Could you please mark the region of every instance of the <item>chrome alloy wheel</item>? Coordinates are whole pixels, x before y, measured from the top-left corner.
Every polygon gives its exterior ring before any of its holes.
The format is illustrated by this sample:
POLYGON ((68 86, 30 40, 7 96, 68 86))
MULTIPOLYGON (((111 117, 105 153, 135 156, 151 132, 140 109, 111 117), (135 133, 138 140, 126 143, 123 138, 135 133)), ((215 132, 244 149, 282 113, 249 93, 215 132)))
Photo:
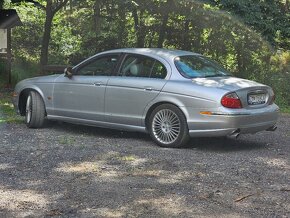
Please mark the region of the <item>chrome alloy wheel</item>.
POLYGON ((30 94, 27 99, 26 106, 26 123, 30 123, 32 115, 32 99, 30 94))
POLYGON ((164 144, 170 144, 177 140, 178 137, 180 133, 181 124, 178 115, 171 110, 167 109, 163 109, 156 113, 153 119, 152 126, 153 133, 156 139, 160 142, 164 144))

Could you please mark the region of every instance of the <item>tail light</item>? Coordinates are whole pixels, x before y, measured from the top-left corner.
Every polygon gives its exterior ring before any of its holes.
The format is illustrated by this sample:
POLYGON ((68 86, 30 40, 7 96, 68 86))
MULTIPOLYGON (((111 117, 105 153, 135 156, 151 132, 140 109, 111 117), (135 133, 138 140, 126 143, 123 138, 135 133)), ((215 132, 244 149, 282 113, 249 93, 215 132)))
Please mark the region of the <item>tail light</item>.
POLYGON ((274 94, 269 102, 270 105, 273 104, 276 98, 276 95, 274 94))
POLYGON ((224 107, 229 108, 233 108, 235 109, 242 108, 242 105, 240 100, 238 96, 235 92, 231 93, 230 93, 226 95, 221 99, 221 103, 224 107))

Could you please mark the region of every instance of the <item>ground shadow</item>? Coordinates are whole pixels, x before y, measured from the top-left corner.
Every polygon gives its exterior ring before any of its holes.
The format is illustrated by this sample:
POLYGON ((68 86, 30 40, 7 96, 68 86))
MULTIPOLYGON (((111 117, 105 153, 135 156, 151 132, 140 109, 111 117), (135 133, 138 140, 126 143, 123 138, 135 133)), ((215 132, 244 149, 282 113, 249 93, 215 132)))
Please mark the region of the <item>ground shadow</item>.
POLYGON ((267 143, 263 141, 259 141, 259 142, 251 140, 247 138, 246 139, 247 135, 246 135, 238 138, 239 139, 234 139, 225 137, 221 137, 201 138, 192 138, 185 147, 185 148, 190 149, 196 149, 204 151, 229 152, 232 152, 245 150, 249 150, 264 149, 267 145, 267 143))
MULTIPOLYGON (((247 134, 236 139, 225 137, 218 137, 196 138, 191 138, 187 144, 180 149, 196 149, 204 151, 229 152, 232 152, 244 150, 249 150, 264 149, 267 145, 267 143, 263 141, 258 142, 250 139, 247 134)), ((115 139, 121 138, 126 139, 139 139, 148 142, 152 141, 149 134, 137 132, 130 132, 111 129, 101 128, 88 126, 84 126, 80 127, 79 125, 62 122, 55 121, 51 121, 47 123, 46 128, 67 131, 76 135, 81 134, 85 134, 97 137, 111 137, 115 139)))

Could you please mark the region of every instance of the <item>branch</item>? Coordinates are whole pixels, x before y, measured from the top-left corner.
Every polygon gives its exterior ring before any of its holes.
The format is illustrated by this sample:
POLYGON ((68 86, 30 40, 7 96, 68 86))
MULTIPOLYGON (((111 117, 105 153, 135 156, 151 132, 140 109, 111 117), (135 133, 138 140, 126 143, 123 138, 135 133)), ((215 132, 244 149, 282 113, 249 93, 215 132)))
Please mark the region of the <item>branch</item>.
POLYGON ((34 6, 43 10, 45 10, 45 6, 44 6, 38 2, 33 0, 13 0, 10 2, 15 3, 20 3, 22 1, 26 2, 30 2, 30 3, 34 4, 34 6))
POLYGON ((57 6, 53 9, 53 13, 56 13, 57 12, 68 3, 68 0, 62 0, 58 2, 59 3, 55 5, 57 6))

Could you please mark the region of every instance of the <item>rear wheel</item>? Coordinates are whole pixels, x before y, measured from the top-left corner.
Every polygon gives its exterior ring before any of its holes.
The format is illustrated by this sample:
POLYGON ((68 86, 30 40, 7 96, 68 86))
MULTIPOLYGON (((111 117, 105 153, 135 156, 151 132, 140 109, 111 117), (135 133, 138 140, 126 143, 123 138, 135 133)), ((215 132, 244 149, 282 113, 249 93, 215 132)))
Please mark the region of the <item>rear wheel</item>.
POLYGON ((26 108, 25 121, 26 125, 30 128, 39 128, 43 126, 45 117, 45 108, 44 103, 42 98, 38 93, 34 91, 30 91, 26 101, 26 108))
POLYGON ((171 147, 176 148, 181 147, 188 141, 189 137, 187 122, 185 117, 181 110, 175 106, 170 104, 159 105, 156 109, 154 109, 149 119, 149 128, 150 134, 154 141, 159 145, 163 147, 171 147))

